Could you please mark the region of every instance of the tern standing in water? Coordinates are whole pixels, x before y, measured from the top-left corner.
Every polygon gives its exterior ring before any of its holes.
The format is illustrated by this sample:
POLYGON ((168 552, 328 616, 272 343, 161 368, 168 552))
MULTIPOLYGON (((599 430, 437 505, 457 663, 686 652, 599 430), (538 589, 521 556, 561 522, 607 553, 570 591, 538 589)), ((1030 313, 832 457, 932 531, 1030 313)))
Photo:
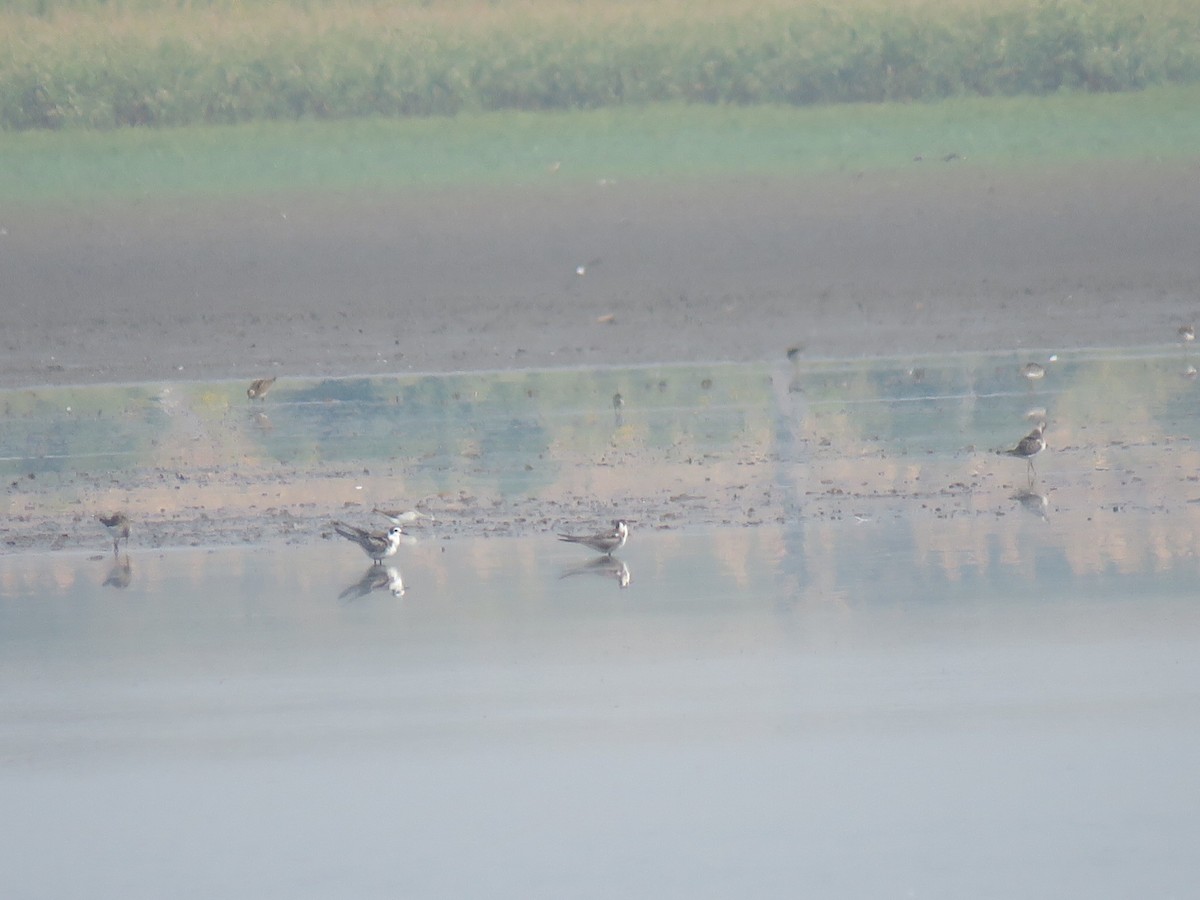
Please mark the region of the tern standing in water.
POLYGON ((582 544, 600 553, 610 556, 625 544, 628 537, 628 524, 623 520, 614 520, 612 529, 589 535, 580 535, 558 534, 559 539, 563 541, 582 544))
POLYGON ((334 530, 341 536, 358 544, 376 565, 382 564, 383 559, 391 557, 397 552, 403 532, 399 526, 393 526, 384 534, 376 534, 335 520, 333 524, 334 530))
POLYGON ((97 519, 106 529, 113 540, 114 558, 118 553, 118 547, 121 540, 125 540, 127 547, 130 534, 130 519, 122 512, 117 512, 109 516, 102 514, 97 515, 97 519))

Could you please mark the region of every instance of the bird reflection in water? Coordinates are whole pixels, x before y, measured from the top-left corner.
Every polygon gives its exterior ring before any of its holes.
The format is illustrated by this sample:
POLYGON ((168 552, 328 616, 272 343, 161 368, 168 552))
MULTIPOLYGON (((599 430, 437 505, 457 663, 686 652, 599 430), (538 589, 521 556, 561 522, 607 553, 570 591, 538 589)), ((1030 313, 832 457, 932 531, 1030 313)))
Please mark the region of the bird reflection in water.
POLYGON ((1015 493, 1012 499, 1017 500, 1027 512, 1036 515, 1044 521, 1048 520, 1047 513, 1049 500, 1047 495, 1028 488, 1015 493))
POLYGON ((626 563, 616 557, 606 556, 600 556, 586 563, 564 569, 560 575, 560 579, 578 575, 594 575, 614 579, 622 590, 630 585, 631 577, 630 571, 626 563))
POLYGON ((253 427, 263 434, 271 433, 274 429, 274 426, 270 418, 266 413, 259 409, 254 409, 249 411, 250 421, 253 427))
POLYGON ((359 580, 346 587, 338 596, 339 600, 345 602, 356 600, 376 591, 388 590, 395 597, 404 596, 405 588, 399 568, 391 566, 382 566, 371 564, 359 580))
POLYGON ((130 584, 133 576, 131 562, 127 553, 123 559, 115 559, 103 583, 103 587, 111 587, 119 589, 126 589, 130 584))

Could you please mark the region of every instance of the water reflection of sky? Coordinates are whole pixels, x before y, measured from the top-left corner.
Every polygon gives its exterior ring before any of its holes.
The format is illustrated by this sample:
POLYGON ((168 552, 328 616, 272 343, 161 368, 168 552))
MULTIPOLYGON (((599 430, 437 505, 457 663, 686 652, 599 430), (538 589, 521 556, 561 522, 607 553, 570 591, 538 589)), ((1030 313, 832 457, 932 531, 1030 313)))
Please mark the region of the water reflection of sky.
POLYGON ((1010 442, 1031 409, 1045 409, 1060 441, 1089 431, 1102 440, 1128 445, 1155 434, 1189 439, 1197 428, 1192 380, 1183 376, 1179 357, 1079 353, 1057 357, 1044 381, 1026 382, 1019 375, 1020 356, 964 356, 904 361, 816 361, 802 364, 683 366, 567 371, 563 370, 281 381, 263 402, 247 401, 242 382, 157 384, 1 391, 0 474, 11 477, 107 467, 116 470, 159 464, 204 465, 247 461, 353 463, 406 457, 431 469, 465 467, 464 459, 502 463, 533 459, 555 448, 591 450, 613 443, 705 454, 749 442, 765 453, 792 438, 837 442, 837 453, 852 458, 868 448, 900 455, 953 453, 972 446, 987 448, 1010 442))
POLYGON ((842 592, 862 567, 902 581, 1002 590, 1007 578, 1191 575, 1200 526, 1195 381, 1182 376, 1187 360, 1179 354, 1077 353, 1046 363, 1046 378, 1028 383, 1019 372, 1028 355, 970 355, 909 361, 802 361, 777 365, 727 365, 280 381, 264 403, 247 402, 242 383, 146 385, 4 392, 0 466, 8 481, 9 542, 40 515, 66 548, 104 544, 88 515, 92 509, 126 507, 134 513, 143 547, 193 543, 188 528, 204 526, 197 539, 221 543, 215 511, 255 522, 284 517, 287 537, 316 533, 331 513, 401 500, 429 499, 441 521, 434 535, 545 532, 561 524, 599 525, 618 514, 634 519, 636 529, 773 526, 780 577, 796 586, 842 592), (1030 482, 1024 461, 993 452, 1014 444, 1041 411, 1047 416, 1049 450, 1036 459, 1037 482, 1030 482))
MULTIPOLYGON (((560 666, 604 652, 638 664, 679 654, 771 656, 807 652, 815 647, 874 652, 879 646, 908 647, 946 638, 989 644, 1002 641, 1200 641, 1200 608, 1193 603, 1196 569, 1077 579, 1033 555, 1025 572, 946 579, 943 566, 924 570, 905 565, 912 548, 878 541, 879 532, 864 531, 854 539, 853 559, 831 588, 805 577, 787 531, 765 528, 636 535, 615 559, 589 572, 596 556, 548 538, 432 540, 405 547, 385 566, 371 566, 353 546, 333 541, 302 548, 183 550, 122 554, 118 560, 50 553, 7 560, 0 603, 0 654, 7 675, 6 702, 20 705, 24 688, 43 694, 60 682, 84 693, 109 678, 150 689, 155 678, 242 678, 272 673, 315 678, 323 668, 353 672, 429 664, 521 662, 526 652, 560 666), (382 574, 372 591, 351 591, 369 574, 382 574), (124 584, 104 584, 122 568, 130 574, 124 584), (619 566, 629 577, 625 587, 614 575, 619 566)), ((8 739, 19 741, 23 726, 10 717, 8 739)))
MULTIPOLYGON (((367 572, 366 558, 345 542, 288 547, 130 551, 127 587, 101 585, 122 562, 57 552, 5 558, 0 603, 0 794, 8 811, 0 830, 6 884, 14 896, 327 896, 330 883, 352 896, 726 896, 749 882, 757 895, 1127 896, 1184 894, 1197 877, 1194 755, 1200 740, 1200 613, 1183 570, 1077 579, 1038 564, 949 579, 944 566, 914 567, 894 525, 825 522, 810 536, 771 526, 637 534, 620 554, 631 574, 627 589, 605 574, 568 575, 589 556, 548 537, 419 542, 396 557, 406 591, 340 597, 367 572), (847 560, 831 589, 800 565, 822 541, 845 542, 847 560)), ((1040 518, 1014 518, 1033 548, 1040 518)))

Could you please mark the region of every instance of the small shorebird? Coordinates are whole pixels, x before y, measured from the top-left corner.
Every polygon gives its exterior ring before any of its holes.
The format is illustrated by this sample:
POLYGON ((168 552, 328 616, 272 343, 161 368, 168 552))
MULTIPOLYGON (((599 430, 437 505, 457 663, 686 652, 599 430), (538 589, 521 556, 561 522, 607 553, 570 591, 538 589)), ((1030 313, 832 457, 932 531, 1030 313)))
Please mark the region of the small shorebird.
POLYGON ((1046 373, 1045 367, 1038 363, 1034 362, 1029 362, 1022 367, 1021 374, 1032 383, 1043 378, 1046 373))
POLYGON ((118 553, 119 542, 124 538, 127 546, 130 533, 130 519, 122 512, 118 512, 108 516, 101 514, 97 515, 97 519, 107 530, 113 540, 114 558, 118 553))
POLYGON ((276 375, 268 378, 257 379, 252 382, 247 390, 247 395, 249 399, 264 399, 276 381, 276 375))
POLYGON ((1001 452, 1007 455, 1026 459, 1029 468, 1029 472, 1032 476, 1036 476, 1036 471, 1033 464, 1033 457, 1045 449, 1046 443, 1044 438, 1045 422, 1041 422, 1027 435, 1020 440, 1015 447, 1001 452))
POLYGON ((341 536, 358 544, 363 550, 377 565, 381 564, 383 559, 390 557, 397 552, 403 532, 399 526, 393 526, 384 534, 376 534, 335 520, 333 524, 334 530, 341 536))
POLYGON ((610 556, 625 544, 628 537, 628 524, 623 520, 614 520, 612 529, 590 535, 578 535, 558 534, 559 540, 582 544, 600 553, 610 556))
POLYGON ((435 517, 415 509, 405 511, 391 510, 387 510, 376 507, 371 511, 381 516, 389 521, 394 525, 401 526, 412 523, 425 517, 431 520, 435 517))
POLYGON ((1186 324, 1180 326, 1177 330, 1177 334, 1179 338, 1185 345, 1189 344, 1195 340, 1195 327, 1191 324, 1186 324))

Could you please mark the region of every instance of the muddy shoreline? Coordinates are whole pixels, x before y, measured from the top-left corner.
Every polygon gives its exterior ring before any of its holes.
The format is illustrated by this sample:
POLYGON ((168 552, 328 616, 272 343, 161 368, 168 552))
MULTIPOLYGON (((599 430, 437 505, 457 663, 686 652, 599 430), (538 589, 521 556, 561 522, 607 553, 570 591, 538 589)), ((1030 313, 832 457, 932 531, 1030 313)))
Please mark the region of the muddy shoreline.
POLYGON ((934 164, 909 171, 787 180, 738 179, 690 185, 615 183, 363 196, 285 197, 138 203, 79 209, 9 211, 0 222, 6 301, 0 309, 0 386, 400 372, 435 372, 727 360, 770 360, 797 344, 816 358, 1032 347, 1067 348, 1169 343, 1177 326, 1200 313, 1200 267, 1196 264, 1195 235, 1200 232, 1200 164, 1093 164, 1029 173, 934 164))

